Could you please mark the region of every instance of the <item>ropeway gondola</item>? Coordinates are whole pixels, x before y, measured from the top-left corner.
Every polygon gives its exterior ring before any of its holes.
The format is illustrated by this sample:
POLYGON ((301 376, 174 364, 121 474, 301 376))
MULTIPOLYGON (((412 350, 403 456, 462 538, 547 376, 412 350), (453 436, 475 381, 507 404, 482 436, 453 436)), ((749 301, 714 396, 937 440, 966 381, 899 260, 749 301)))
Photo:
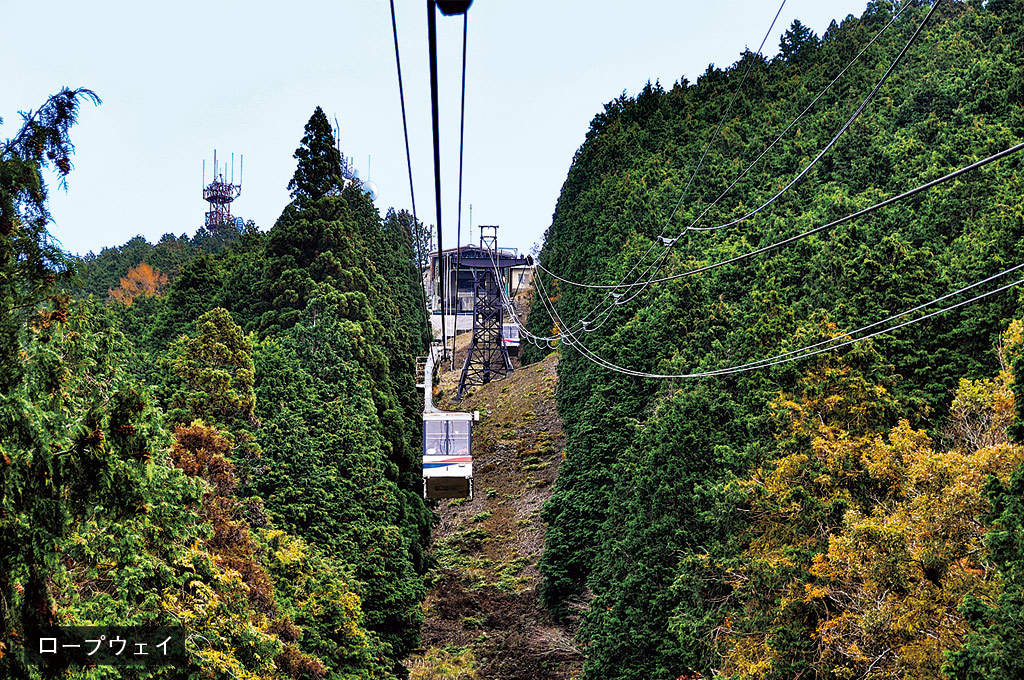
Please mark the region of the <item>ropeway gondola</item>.
POLYGON ((472 422, 479 419, 479 412, 444 411, 433 406, 432 395, 433 352, 428 357, 424 368, 423 455, 423 487, 424 497, 430 499, 473 498, 472 431, 472 422))
POLYGON ((506 348, 510 356, 518 356, 521 340, 520 333, 520 329, 517 323, 512 322, 502 323, 502 342, 506 348))

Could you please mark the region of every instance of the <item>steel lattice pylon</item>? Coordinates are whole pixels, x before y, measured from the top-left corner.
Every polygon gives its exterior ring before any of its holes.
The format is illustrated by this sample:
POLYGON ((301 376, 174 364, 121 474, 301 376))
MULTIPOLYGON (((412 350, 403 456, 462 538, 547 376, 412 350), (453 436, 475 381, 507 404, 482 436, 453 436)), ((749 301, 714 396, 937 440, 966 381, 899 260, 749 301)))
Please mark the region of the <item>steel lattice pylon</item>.
POLYGON ((513 371, 507 349, 502 339, 503 304, 501 282, 497 275, 500 254, 497 248, 496 227, 481 226, 480 246, 486 249, 494 266, 474 268, 474 316, 473 335, 461 375, 456 399, 461 399, 467 387, 487 383, 491 380, 504 377, 513 371), (493 230, 490 234, 484 236, 484 229, 493 230))

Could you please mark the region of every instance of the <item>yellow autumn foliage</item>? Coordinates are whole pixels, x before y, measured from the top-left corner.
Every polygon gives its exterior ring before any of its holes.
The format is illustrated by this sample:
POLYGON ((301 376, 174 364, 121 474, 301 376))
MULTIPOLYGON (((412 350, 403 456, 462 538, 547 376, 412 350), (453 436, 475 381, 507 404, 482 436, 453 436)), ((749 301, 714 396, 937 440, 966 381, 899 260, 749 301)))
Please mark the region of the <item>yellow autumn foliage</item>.
POLYGON ((779 639, 780 631, 802 630, 814 640, 807 656, 819 677, 847 678, 882 677, 945 680, 941 669, 947 654, 961 646, 967 628, 959 608, 967 594, 989 602, 999 595, 1002 583, 986 563, 985 526, 981 519, 990 507, 983 490, 990 475, 1005 481, 1024 460, 1024 447, 1010 442, 1005 431, 1015 418, 1011 362, 1024 343, 1024 325, 1014 321, 997 348, 1002 369, 994 378, 959 381, 941 444, 903 418, 879 427, 893 413, 884 403, 892 397, 884 386, 870 384, 851 368, 827 362, 808 371, 797 393, 780 395, 773 403, 779 455, 736 484, 746 496, 751 519, 741 560, 724 574, 734 596, 758 613, 759 627, 739 629, 721 625, 716 631, 722 652, 721 673, 740 678, 762 678, 782 661, 777 648, 796 643, 779 639))
MULTIPOLYGON (((889 489, 891 495, 878 498, 868 512, 848 511, 842 531, 830 537, 828 552, 816 558, 810 572, 822 582, 806 585, 805 597, 822 603, 829 615, 817 626, 823 664, 847 665, 883 677, 905 677, 925 680, 945 678, 941 671, 945 652, 959 648, 966 628, 958 608, 967 594, 986 600, 994 598, 1001 584, 985 567, 984 528, 979 519, 989 508, 983 493, 986 478, 993 475, 1004 481, 1024 459, 1024 447, 1008 442, 1005 432, 1014 415, 1011 372, 1005 367, 995 379, 962 380, 952 405, 948 434, 953 449, 939 452, 924 430, 915 430, 903 419, 884 438, 878 437, 864 454, 863 465, 870 477, 889 489)), ((1021 326, 1016 322, 1003 338, 1002 352, 1020 346, 1021 326)))

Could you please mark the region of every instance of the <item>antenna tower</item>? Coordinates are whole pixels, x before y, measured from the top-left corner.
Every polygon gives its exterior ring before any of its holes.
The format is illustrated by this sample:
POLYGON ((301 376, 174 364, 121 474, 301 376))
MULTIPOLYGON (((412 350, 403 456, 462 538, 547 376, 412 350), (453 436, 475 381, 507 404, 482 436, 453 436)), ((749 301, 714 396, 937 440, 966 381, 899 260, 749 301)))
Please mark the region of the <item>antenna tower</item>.
POLYGON ((205 226, 209 231, 214 232, 226 225, 233 225, 234 221, 231 215, 231 203, 241 194, 242 157, 240 157, 240 177, 238 185, 233 183, 234 153, 231 158, 230 180, 228 180, 227 164, 222 168, 218 166, 216 150, 214 150, 214 172, 213 181, 209 184, 205 184, 205 161, 204 165, 204 180, 203 199, 209 203, 209 209, 205 214, 205 226))
POLYGON ((355 168, 352 159, 347 157, 342 151, 340 141, 340 126, 335 115, 334 122, 334 133, 335 145, 339 155, 340 164, 342 172, 342 179, 349 181, 355 181, 355 168))

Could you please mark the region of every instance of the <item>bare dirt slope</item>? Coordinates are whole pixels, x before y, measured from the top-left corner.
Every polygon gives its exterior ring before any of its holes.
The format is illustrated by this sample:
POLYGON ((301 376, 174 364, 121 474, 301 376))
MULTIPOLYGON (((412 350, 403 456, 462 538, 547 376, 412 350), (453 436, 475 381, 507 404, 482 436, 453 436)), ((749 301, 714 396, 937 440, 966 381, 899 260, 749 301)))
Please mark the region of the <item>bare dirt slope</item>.
MULTIPOLYGON (((511 680, 561 680, 577 676, 582 659, 572 642, 572 631, 553 623, 539 602, 537 563, 543 548, 544 529, 539 511, 549 496, 562 456, 564 437, 554 402, 556 355, 536 364, 517 369, 509 378, 474 388, 459 404, 452 403, 459 371, 443 373, 434 400, 443 408, 481 411, 481 421, 474 424, 473 441, 475 499, 439 502, 440 520, 434 530, 432 550, 438 566, 429 576, 430 589, 424 604, 423 653, 409 662, 413 680, 440 678, 511 680)), ((460 337, 456 366, 460 368, 469 335, 460 337)))

